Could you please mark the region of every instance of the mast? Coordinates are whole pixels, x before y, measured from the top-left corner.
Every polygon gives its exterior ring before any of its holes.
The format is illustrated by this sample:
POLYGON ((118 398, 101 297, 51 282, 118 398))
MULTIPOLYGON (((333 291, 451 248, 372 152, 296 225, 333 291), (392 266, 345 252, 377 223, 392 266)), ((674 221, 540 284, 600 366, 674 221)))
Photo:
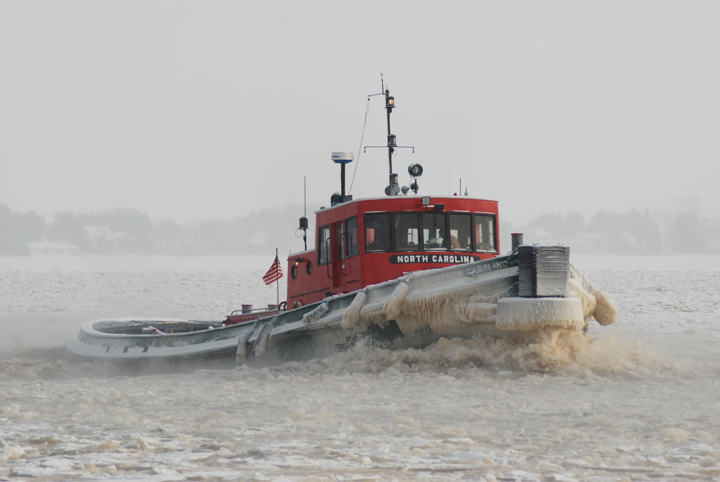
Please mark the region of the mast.
POLYGON ((396 136, 391 133, 391 116, 392 110, 395 106, 394 101, 394 97, 389 95, 389 90, 385 90, 385 94, 387 115, 387 128, 388 132, 387 141, 389 168, 389 185, 386 190, 386 194, 391 195, 399 193, 398 178, 397 174, 393 173, 392 162, 392 158, 395 148, 397 145, 396 136))
POLYGON ((401 148, 410 148, 414 151, 414 146, 398 146, 396 136, 391 131, 391 115, 392 111, 395 107, 394 97, 390 95, 389 90, 384 88, 384 83, 381 73, 382 91, 376 94, 371 94, 368 98, 379 95, 384 95, 386 102, 385 106, 387 114, 387 146, 365 146, 363 152, 368 148, 388 148, 389 185, 385 189, 386 196, 395 196, 401 193, 406 194, 411 189, 417 194, 417 184, 416 180, 422 173, 422 167, 418 164, 414 164, 409 168, 409 172, 413 180, 412 187, 400 187, 397 174, 393 172, 392 159, 396 149, 401 148))

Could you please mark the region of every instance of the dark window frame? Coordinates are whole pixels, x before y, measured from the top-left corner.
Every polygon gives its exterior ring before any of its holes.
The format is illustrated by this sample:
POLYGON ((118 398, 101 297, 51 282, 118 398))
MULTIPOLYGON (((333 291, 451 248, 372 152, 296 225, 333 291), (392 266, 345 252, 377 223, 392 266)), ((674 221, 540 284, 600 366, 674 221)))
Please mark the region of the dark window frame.
POLYGON ((499 242, 498 235, 497 216, 495 213, 477 212, 473 212, 473 227, 472 225, 473 232, 473 252, 484 253, 497 254, 499 253, 498 242, 499 242), (492 221, 493 237, 492 250, 483 249, 479 249, 479 242, 476 238, 476 227, 477 225, 476 220, 478 216, 490 217, 492 221))
POLYGON ((376 212, 374 213, 365 213, 363 221, 363 230, 365 253, 382 253, 393 252, 394 244, 392 224, 392 212, 376 212), (390 237, 388 249, 368 249, 368 242, 367 235, 368 223, 367 221, 369 217, 373 217, 375 216, 385 216, 387 221, 387 226, 389 237, 390 237))
POLYGON ((317 266, 323 266, 331 264, 331 243, 327 243, 328 242, 331 238, 330 224, 318 227, 318 259, 317 266), (328 240, 324 241, 322 235, 323 230, 327 230, 327 239, 328 240), (323 255, 325 251, 327 259, 323 263, 323 255), (327 246, 325 246, 326 242, 327 246))
POLYGON ((420 213, 416 211, 399 211, 397 212, 393 212, 391 217, 392 225, 393 252, 412 252, 421 251, 422 245, 422 230, 420 213), (415 227, 418 231, 417 236, 417 249, 400 249, 398 246, 398 240, 396 228, 398 223, 397 219, 402 215, 415 214, 415 227))
POLYGON ((420 236, 420 250, 423 251, 432 252, 449 251, 449 226, 447 213, 443 212, 436 212, 429 211, 425 212, 422 212, 420 218, 420 227, 421 231, 420 236), (434 216, 440 216, 444 217, 443 242, 442 246, 435 248, 430 248, 426 249, 425 231, 424 222, 425 215, 434 216))
POLYGON ((345 230, 347 239, 346 246, 346 257, 349 258, 359 255, 360 251, 359 240, 360 242, 360 233, 358 219, 356 215, 345 220, 345 230), (355 230, 357 234, 356 242, 353 243, 352 235, 352 231, 348 225, 351 221, 355 221, 355 230), (352 249, 353 245, 355 247, 355 251, 353 253, 352 249))
POLYGON ((344 221, 342 221, 337 223, 336 233, 337 237, 337 247, 338 259, 341 261, 346 258, 346 246, 345 229, 345 225, 344 221))
POLYGON ((475 239, 475 225, 474 221, 475 217, 474 213, 468 212, 451 212, 447 214, 446 226, 448 235, 448 245, 447 247, 449 251, 464 252, 471 252, 475 251, 476 244, 475 239), (452 234, 451 233, 452 229, 451 222, 450 222, 453 217, 458 218, 462 216, 468 217, 470 221, 469 225, 470 233, 470 248, 453 248, 451 241, 452 234))

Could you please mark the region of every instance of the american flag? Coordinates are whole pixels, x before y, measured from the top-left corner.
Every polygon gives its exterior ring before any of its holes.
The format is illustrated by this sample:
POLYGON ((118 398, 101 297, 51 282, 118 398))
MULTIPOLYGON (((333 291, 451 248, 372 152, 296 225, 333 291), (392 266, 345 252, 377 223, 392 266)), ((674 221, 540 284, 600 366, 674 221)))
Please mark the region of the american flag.
POLYGON ((273 264, 263 277, 263 280, 267 286, 278 280, 283 276, 282 270, 279 261, 277 254, 275 260, 273 264))

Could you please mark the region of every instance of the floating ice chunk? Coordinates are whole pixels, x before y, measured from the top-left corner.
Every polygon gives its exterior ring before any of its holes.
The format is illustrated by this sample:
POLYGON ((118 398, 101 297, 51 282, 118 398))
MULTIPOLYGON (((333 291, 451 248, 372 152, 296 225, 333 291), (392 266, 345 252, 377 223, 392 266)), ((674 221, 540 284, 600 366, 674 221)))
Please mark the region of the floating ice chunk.
POLYGON ((189 454, 186 458, 188 461, 195 462, 207 461, 215 457, 216 453, 207 451, 203 451, 201 452, 196 452, 189 454))
POLYGON ((713 453, 713 447, 709 445, 702 443, 698 444, 692 444, 688 446, 687 445, 687 450, 696 453, 713 453))
POLYGON ((412 447, 426 447, 424 448, 430 447, 433 445, 429 440, 422 437, 413 437, 413 438, 407 441, 405 445, 412 447))
POLYGON ((462 461, 476 460, 477 459, 481 456, 480 454, 469 452, 455 452, 451 454, 452 459, 453 458, 462 461))
POLYGON ((104 443, 87 447, 87 450, 94 451, 113 451, 120 450, 122 447, 117 441, 111 440, 104 443))
POLYGON ((45 460, 41 462, 41 466, 46 467, 52 467, 58 469, 66 469, 71 468, 76 464, 71 460, 64 458, 57 458, 53 457, 45 460))
POLYGON ((146 450, 156 449, 162 447, 162 442, 156 439, 148 437, 139 436, 135 436, 134 439, 138 444, 141 449, 146 450))
POLYGON ((638 446, 628 445, 624 445, 620 446, 616 446, 615 449, 620 452, 630 452, 638 450, 638 446))
POLYGON ((418 424, 417 423, 414 418, 405 416, 395 417, 395 423, 399 425, 410 426, 415 426, 418 424))
POLYGON ((294 421, 306 418, 306 412, 305 408, 300 408, 290 413, 290 418, 294 421))
POLYGON ((471 438, 467 437, 452 437, 447 440, 447 441, 453 444, 466 446, 470 446, 475 445, 475 443, 471 438))
POLYGON ((511 476, 522 479, 523 480, 534 480, 538 479, 538 475, 533 473, 522 470, 519 470, 515 469, 510 472, 511 476))
POLYGON ((363 432, 372 434, 377 433, 383 433, 382 429, 379 428, 375 426, 371 425, 367 424, 369 425, 365 425, 362 429, 363 432))
POLYGON ((556 482, 578 482, 577 479, 573 478, 573 477, 562 474, 552 474, 552 480, 556 482))
POLYGON ((59 471, 53 467, 42 467, 35 464, 25 464, 18 467, 13 468, 12 475, 16 476, 27 477, 38 477, 46 475, 54 475, 59 471))
POLYGON ((709 433, 703 430, 695 432, 694 436, 699 440, 706 443, 712 443, 714 439, 714 437, 709 433))
POLYGON ((660 431, 660 433, 665 440, 676 441, 684 441, 688 439, 690 435, 690 433, 684 430, 678 428, 674 428, 666 428, 660 431))
POLYGON ((154 466, 153 469, 152 469, 154 473, 164 475, 168 474, 173 475, 177 474, 177 471, 171 468, 164 467, 160 466, 154 466))
POLYGON ((649 465, 654 466, 661 466, 667 464, 667 460, 662 456, 661 455, 658 455, 654 456, 648 456, 647 459, 649 465))
POLYGON ((5 457, 9 460, 16 460, 27 454, 22 447, 18 445, 15 446, 5 443, 4 448, 4 453, 5 457))
POLYGON ((439 438, 455 438, 464 436, 466 434, 466 430, 461 428, 449 427, 443 427, 436 431, 433 435, 439 438))

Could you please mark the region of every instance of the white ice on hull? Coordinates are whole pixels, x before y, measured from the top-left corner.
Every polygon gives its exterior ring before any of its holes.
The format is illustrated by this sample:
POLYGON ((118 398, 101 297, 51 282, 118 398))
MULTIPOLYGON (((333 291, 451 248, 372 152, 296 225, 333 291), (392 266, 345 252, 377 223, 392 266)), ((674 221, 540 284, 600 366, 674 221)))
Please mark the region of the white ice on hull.
MULTIPOLYGON (((356 293, 332 297, 313 307, 298 321, 273 320, 273 329, 264 344, 263 356, 271 359, 274 346, 276 361, 288 360, 287 344, 304 336, 313 338, 313 356, 324 356, 352 336, 368 332, 374 326, 384 330, 394 321, 407 342, 394 343, 398 348, 432 342, 442 336, 471 338, 484 335, 519 338, 553 345, 562 330, 580 331, 585 329, 591 317, 602 309, 602 324, 613 323, 616 316, 613 305, 577 271, 568 264, 561 296, 547 296, 530 298, 517 296, 520 276, 515 257, 509 256, 491 260, 444 268, 411 273, 392 281, 371 285, 356 293)), ((248 343, 257 343, 257 337, 253 334, 248 343)))

